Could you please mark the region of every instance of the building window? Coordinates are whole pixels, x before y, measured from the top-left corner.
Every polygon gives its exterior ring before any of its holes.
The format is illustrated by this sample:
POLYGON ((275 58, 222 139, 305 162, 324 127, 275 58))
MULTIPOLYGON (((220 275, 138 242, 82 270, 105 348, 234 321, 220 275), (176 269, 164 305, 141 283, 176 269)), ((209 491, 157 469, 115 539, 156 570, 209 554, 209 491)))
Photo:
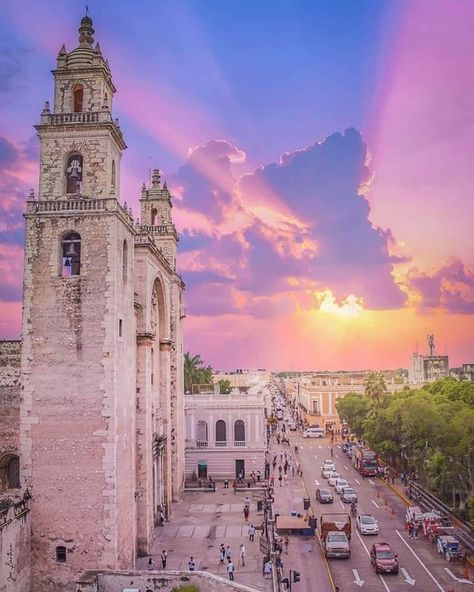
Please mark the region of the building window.
POLYGON ((245 425, 244 421, 240 420, 236 420, 234 424, 234 441, 237 442, 245 442, 245 425))
POLYGON ((158 216, 158 212, 156 208, 153 208, 151 212, 151 224, 152 226, 156 225, 158 216))
POLYGON ((151 371, 150 375, 151 385, 155 384, 154 383, 154 350, 155 349, 151 348, 151 359, 150 363, 151 367, 151 371))
POLYGON ((15 489, 20 488, 19 457, 15 454, 7 454, 0 459, 0 491, 4 491, 8 489, 15 489))
POLYGON ((318 400, 313 400, 312 403, 312 413, 316 415, 319 415, 319 404, 318 400))
POLYGON ((128 245, 126 240, 123 241, 122 252, 122 277, 124 282, 128 281, 127 280, 128 272, 128 245))
POLYGON ((202 448, 207 447, 208 441, 208 423, 204 420, 198 420, 196 428, 196 434, 197 446, 202 448))
POLYGON ((221 420, 216 421, 215 432, 215 436, 216 446, 225 446, 227 441, 226 436, 226 425, 225 421, 221 420))
POLYGON ((64 277, 76 276, 80 275, 81 255, 81 239, 79 234, 75 232, 70 232, 63 237, 61 244, 61 250, 62 260, 61 275, 64 277))
POLYGON ((73 89, 73 108, 75 113, 82 112, 83 110, 83 86, 81 85, 76 85, 73 89))
POLYGON ((119 337, 122 337, 123 335, 123 320, 121 319, 119 319, 119 337))
POLYGON ((67 194, 75 194, 82 193, 83 165, 83 159, 82 155, 78 153, 74 153, 69 156, 66 167, 66 190, 67 194))
POLYGON ((64 546, 57 546, 56 549, 56 561, 59 562, 65 563, 66 561, 66 547, 64 546))
POLYGON ((116 182, 116 169, 115 160, 112 160, 111 173, 111 185, 114 189, 116 182))

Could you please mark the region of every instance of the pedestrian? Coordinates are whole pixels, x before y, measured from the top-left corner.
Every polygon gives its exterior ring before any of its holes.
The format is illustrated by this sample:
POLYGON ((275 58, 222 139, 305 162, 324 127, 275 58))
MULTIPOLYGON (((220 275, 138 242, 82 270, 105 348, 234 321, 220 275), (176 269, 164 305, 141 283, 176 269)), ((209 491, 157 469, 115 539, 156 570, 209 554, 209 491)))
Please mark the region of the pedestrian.
POLYGON ((248 495, 246 497, 245 495, 244 502, 244 507, 250 508, 250 499, 248 495))
POLYGON ((332 458, 334 454, 333 450, 333 447, 331 445, 330 450, 330 455, 332 458))
POLYGON ((282 487, 282 477, 281 473, 280 473, 278 478, 280 487, 282 487))
POLYGON ((257 482, 260 483, 261 479, 261 473, 259 469, 257 472, 257 482))
POLYGON ((408 534, 409 538, 413 538, 414 532, 414 525, 412 521, 410 520, 408 524, 408 534))
POLYGON ((288 554, 289 541, 289 537, 287 535, 284 540, 285 553, 288 554))
POLYGON ((273 473, 270 478, 270 486, 273 487, 274 487, 275 477, 275 476, 273 473))
POLYGON ((236 495, 237 485, 237 483, 234 479, 233 484, 233 489, 234 495, 236 495))
POLYGON ((225 546, 222 544, 221 543, 219 550, 219 560, 218 569, 225 564, 225 546))
POLYGON ((239 472, 238 477, 238 481, 239 483, 243 483, 243 473, 241 472, 239 472))
POLYGON ((419 521, 415 521, 413 529, 413 536, 414 538, 418 538, 418 534, 421 526, 419 521))
POLYGON ((245 521, 247 522, 249 517, 249 509, 246 505, 243 510, 244 516, 245 521))
POLYGON ((162 509, 160 507, 159 514, 160 526, 163 526, 165 521, 165 515, 162 509))
POLYGON ((293 464, 291 468, 292 476, 293 478, 295 475, 295 468, 293 464))
POLYGON ((227 489, 229 488, 229 481, 230 480, 226 479, 224 481, 224 488, 227 489))
POLYGON ((192 555, 188 563, 188 570, 191 571, 195 571, 195 567, 196 567, 195 561, 194 560, 192 555))
POLYGON ((251 524, 248 530, 249 540, 250 542, 254 542, 254 541, 256 530, 253 524, 251 524))
POLYGON ((151 570, 155 569, 155 565, 153 559, 150 557, 147 564, 147 569, 150 570, 151 570))
POLYGON ((227 572, 229 576, 229 580, 234 581, 234 575, 235 567, 232 561, 229 559, 227 566, 227 572))
POLYGON ((245 566, 246 549, 245 548, 244 544, 241 544, 240 547, 239 555, 240 559, 240 564, 241 566, 245 566))
POLYGON ((284 485, 287 486, 288 482, 288 475, 285 473, 283 477, 284 479, 284 485))
POLYGON ((228 562, 232 557, 232 551, 230 546, 228 544, 225 551, 226 560, 227 558, 228 562))
POLYGON ((264 577, 265 579, 269 579, 271 578, 272 570, 272 565, 269 559, 268 558, 264 565, 264 577))
POLYGON ((161 553, 161 555, 162 569, 166 569, 166 568, 168 553, 164 548, 161 553))
POLYGON ((282 465, 279 465, 278 467, 278 471, 281 476, 283 470, 282 465))

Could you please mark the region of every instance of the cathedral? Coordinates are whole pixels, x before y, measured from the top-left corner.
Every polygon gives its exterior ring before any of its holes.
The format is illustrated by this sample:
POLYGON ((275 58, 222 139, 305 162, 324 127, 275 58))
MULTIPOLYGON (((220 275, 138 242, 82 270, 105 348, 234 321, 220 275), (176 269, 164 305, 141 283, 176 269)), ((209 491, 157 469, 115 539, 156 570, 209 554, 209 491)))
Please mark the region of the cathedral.
MULTIPOLYGON (((143 185, 140 197, 140 218, 136 220, 120 194, 120 163, 126 144, 118 120, 113 117, 114 85, 110 67, 94 37, 93 21, 86 15, 80 23, 78 47, 68 52, 64 46, 59 51, 54 75, 54 97, 51 105, 47 100, 36 128, 40 143, 40 171, 38 196, 31 192, 26 202, 22 338, 18 348, 18 447, 13 433, 0 444, 0 491, 20 494, 28 501, 31 536, 31 592, 73 590, 78 575, 89 569, 134 569, 137 556, 149 553, 154 528, 162 515, 170 516, 172 502, 178 499, 184 483, 183 330, 183 281, 176 271, 178 235, 172 219, 172 197, 158 170, 153 171, 149 185, 143 185)), ((13 568, 10 584, 6 576, 5 590, 28 590, 15 581, 13 568)), ((13 565, 16 559, 7 557, 8 545, 3 546, 5 565, 13 565)))

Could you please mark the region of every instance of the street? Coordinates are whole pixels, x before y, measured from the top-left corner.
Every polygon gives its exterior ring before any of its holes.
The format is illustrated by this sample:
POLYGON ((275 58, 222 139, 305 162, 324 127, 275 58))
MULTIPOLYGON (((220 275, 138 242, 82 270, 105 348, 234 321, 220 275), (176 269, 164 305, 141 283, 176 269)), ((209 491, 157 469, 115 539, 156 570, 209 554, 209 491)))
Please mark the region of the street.
MULTIPOLYGON (((355 526, 355 518, 352 522, 351 559, 331 559, 329 563, 335 584, 342 590, 363 590, 393 592, 411 590, 423 592, 439 591, 448 592, 471 588, 472 584, 456 581, 462 578, 462 570, 459 565, 449 564, 421 534, 417 540, 410 540, 404 527, 405 505, 401 499, 379 479, 363 478, 353 467, 351 461, 342 451, 339 445, 335 444, 333 460, 341 477, 346 478, 358 494, 358 512, 372 514, 379 522, 379 534, 375 536, 361 536, 355 526), (398 556, 400 568, 399 575, 376 575, 370 561, 369 553, 371 545, 375 542, 387 542, 398 556)), ((291 448, 297 443, 299 449, 298 456, 303 472, 303 480, 314 513, 319 519, 322 513, 343 512, 349 513, 350 505, 341 503, 338 494, 334 491, 334 503, 322 505, 315 500, 315 490, 318 486, 330 488, 326 480, 321 475, 321 465, 324 459, 330 459, 330 443, 328 439, 311 438, 303 439, 299 433, 290 432, 291 448)), ((323 562, 322 552, 314 553, 314 561, 323 562)), ((301 590, 317 589, 302 586, 301 590)))

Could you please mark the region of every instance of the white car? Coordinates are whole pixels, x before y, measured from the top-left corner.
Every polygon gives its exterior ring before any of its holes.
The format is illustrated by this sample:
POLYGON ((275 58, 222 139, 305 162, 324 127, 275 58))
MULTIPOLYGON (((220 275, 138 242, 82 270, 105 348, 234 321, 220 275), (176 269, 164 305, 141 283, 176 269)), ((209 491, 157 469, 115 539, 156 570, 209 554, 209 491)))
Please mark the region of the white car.
POLYGON ((343 488, 345 487, 349 487, 349 484, 347 480, 340 478, 339 480, 338 478, 335 484, 335 489, 338 494, 341 494, 343 488))
POLYGON ((375 535, 379 533, 379 528, 377 520, 373 516, 369 514, 359 514, 356 519, 356 526, 361 534, 373 534, 375 535))
POLYGON ((324 461, 323 459, 323 467, 329 466, 330 467, 335 467, 335 465, 334 461, 329 459, 325 459, 324 461))
POLYGON ((335 466, 323 466, 321 472, 322 477, 326 479, 328 479, 330 475, 334 472, 335 472, 335 466))
POLYGON ((331 485, 333 488, 335 485, 337 480, 341 478, 339 473, 335 472, 333 472, 329 475, 328 479, 329 485, 331 485))

